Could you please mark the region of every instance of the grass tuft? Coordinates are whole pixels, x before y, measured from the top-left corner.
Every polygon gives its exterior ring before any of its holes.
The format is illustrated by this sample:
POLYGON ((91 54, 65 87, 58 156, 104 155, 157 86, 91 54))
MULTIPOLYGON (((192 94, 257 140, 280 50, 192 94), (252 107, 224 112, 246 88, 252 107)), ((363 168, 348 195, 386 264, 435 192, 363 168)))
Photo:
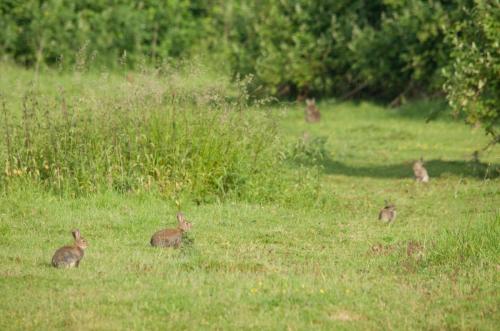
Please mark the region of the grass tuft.
POLYGON ((229 199, 257 202, 304 200, 309 197, 314 201, 317 179, 307 168, 295 169, 287 166, 283 156, 288 148, 277 130, 278 112, 262 108, 259 102, 249 102, 246 79, 232 84, 205 81, 203 68, 187 66, 177 71, 170 68, 115 77, 104 75, 96 78, 79 75, 68 76, 56 89, 32 85, 22 90, 22 97, 3 97, 1 101, 3 122, 1 126, 0 161, 4 170, 0 174, 0 183, 7 188, 16 185, 38 185, 49 191, 70 196, 91 194, 111 190, 118 192, 139 192, 155 191, 172 200, 193 200, 199 203, 229 199), (200 84, 185 84, 200 79, 200 84), (287 189, 291 181, 293 190, 287 189), (307 182, 297 179, 306 177, 307 182))

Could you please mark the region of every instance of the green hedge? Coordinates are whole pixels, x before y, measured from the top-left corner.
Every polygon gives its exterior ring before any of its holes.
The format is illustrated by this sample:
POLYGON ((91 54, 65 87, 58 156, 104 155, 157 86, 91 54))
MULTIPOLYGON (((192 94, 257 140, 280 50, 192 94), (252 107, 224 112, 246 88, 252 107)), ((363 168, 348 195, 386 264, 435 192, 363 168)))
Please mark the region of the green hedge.
POLYGON ((200 31, 196 17, 197 8, 192 1, 184 0, 159 1, 155 0, 136 1, 102 0, 81 0, 77 1, 67 0, 29 0, 25 1, 3 0, 0 5, 0 52, 9 56, 19 63, 30 65, 37 63, 55 64, 61 60, 73 63, 80 61, 82 56, 92 56, 94 61, 104 63, 109 66, 113 66, 126 54, 128 63, 135 64, 144 56, 156 58, 184 55, 200 37, 200 31))

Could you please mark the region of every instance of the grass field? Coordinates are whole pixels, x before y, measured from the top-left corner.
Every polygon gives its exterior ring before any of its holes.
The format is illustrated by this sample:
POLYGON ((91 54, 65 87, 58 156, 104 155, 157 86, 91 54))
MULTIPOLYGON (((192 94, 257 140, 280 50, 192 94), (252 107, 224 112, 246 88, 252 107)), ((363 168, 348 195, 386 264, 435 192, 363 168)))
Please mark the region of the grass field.
POLYGON ((320 200, 317 207, 274 203, 250 203, 232 199, 199 205, 186 199, 181 208, 194 226, 182 248, 177 250, 152 249, 149 245, 150 235, 160 228, 175 225, 175 204, 154 193, 118 193, 110 191, 72 198, 51 194, 36 186, 19 185, 0 196, 0 330, 50 329, 91 330, 139 329, 178 330, 292 330, 330 329, 389 330, 426 329, 495 330, 500 324, 500 181, 498 174, 500 151, 497 147, 481 154, 481 163, 472 161, 471 153, 488 142, 481 129, 472 129, 445 116, 426 124, 424 116, 439 104, 428 102, 417 103, 396 110, 365 103, 337 103, 326 101, 319 103, 323 120, 317 124, 305 124, 301 106, 283 105, 277 133, 290 142, 297 141, 306 131, 312 140, 321 141, 322 156, 304 164, 320 171, 320 200), (79 269, 57 270, 49 265, 54 250, 71 241, 70 230, 76 226, 90 243, 79 269), (431 179, 428 185, 416 184, 412 178, 411 163, 420 156, 424 156, 431 179), (395 202, 399 216, 391 226, 379 223, 376 217, 385 200, 395 202))

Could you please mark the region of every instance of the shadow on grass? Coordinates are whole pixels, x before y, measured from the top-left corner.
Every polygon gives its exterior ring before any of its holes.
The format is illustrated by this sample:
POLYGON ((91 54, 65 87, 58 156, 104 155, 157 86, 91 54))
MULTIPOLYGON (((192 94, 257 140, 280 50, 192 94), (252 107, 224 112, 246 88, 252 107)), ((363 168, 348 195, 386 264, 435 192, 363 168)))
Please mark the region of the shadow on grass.
MULTIPOLYGON (((321 163, 324 168, 325 173, 332 174, 359 177, 388 178, 413 178, 412 161, 396 164, 392 164, 376 166, 358 167, 348 165, 328 158, 321 163)), ((483 179, 489 178, 490 179, 500 177, 500 165, 496 164, 487 164, 475 161, 445 161, 437 159, 425 161, 425 165, 431 178, 439 177, 443 177, 448 175, 478 178, 483 179)))
POLYGON ((421 100, 406 104, 398 108, 394 109, 393 114, 403 118, 428 121, 435 120, 445 120, 449 121, 453 119, 451 112, 445 100, 421 100))

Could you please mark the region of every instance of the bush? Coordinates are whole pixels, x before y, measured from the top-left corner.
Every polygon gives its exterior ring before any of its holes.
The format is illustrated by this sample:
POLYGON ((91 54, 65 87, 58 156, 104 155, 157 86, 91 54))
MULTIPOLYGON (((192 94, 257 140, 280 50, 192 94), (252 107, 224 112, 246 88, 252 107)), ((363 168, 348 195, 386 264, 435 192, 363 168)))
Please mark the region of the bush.
POLYGON ((476 0, 473 6, 465 6, 461 8, 462 17, 455 25, 450 38, 453 45, 452 60, 450 64, 444 71, 447 80, 444 86, 450 106, 454 109, 456 113, 465 115, 467 123, 474 125, 483 124, 487 133, 493 138, 493 142, 500 142, 499 120, 500 116, 500 3, 493 1, 476 0))
POLYGON ((440 90, 443 81, 439 70, 448 62, 448 51, 450 46, 445 40, 450 23, 450 17, 455 9, 453 5, 446 5, 444 1, 432 1, 426 2, 411 0, 390 2, 381 14, 380 26, 368 25, 362 29, 356 30, 351 44, 352 52, 353 72, 358 76, 358 80, 366 85, 365 89, 371 94, 390 99, 400 95, 401 97, 410 96, 416 92, 432 92, 440 90))
POLYGON ((164 1, 152 0, 138 2, 134 1, 105 1, 87 0, 83 1, 53 0, 44 1, 40 0, 17 1, 7 0, 0 3, 0 52, 11 56, 18 62, 27 65, 46 63, 55 64, 59 62, 77 63, 77 51, 85 45, 86 51, 98 62, 111 66, 116 66, 116 59, 120 58, 123 54, 127 54, 129 63, 134 65, 144 57, 152 60, 187 54, 201 33, 195 16, 197 12, 191 1, 185 0, 164 1))
POLYGON ((449 45, 445 38, 457 8, 457 4, 437 0, 425 3, 416 0, 394 1, 338 1, 334 2, 282 1, 267 0, 249 5, 240 4, 229 9, 222 8, 210 14, 218 26, 227 28, 230 33, 224 34, 226 49, 234 71, 255 74, 257 78, 271 93, 283 96, 312 94, 333 96, 354 95, 361 92, 361 95, 389 100, 401 94, 412 95, 416 92, 431 93, 440 90, 443 81, 440 70, 448 61, 449 45))
POLYGON ((212 16, 216 26, 226 27, 229 33, 224 35, 225 54, 229 58, 234 71, 255 74, 258 80, 270 93, 282 96, 291 96, 312 94, 335 95, 349 90, 351 86, 358 83, 349 71, 352 55, 348 45, 352 37, 352 31, 354 27, 378 21, 376 11, 380 2, 371 2, 366 5, 349 1, 326 2, 302 1, 281 1, 267 0, 248 4, 235 1, 238 5, 228 8, 222 5, 216 6, 212 16))

